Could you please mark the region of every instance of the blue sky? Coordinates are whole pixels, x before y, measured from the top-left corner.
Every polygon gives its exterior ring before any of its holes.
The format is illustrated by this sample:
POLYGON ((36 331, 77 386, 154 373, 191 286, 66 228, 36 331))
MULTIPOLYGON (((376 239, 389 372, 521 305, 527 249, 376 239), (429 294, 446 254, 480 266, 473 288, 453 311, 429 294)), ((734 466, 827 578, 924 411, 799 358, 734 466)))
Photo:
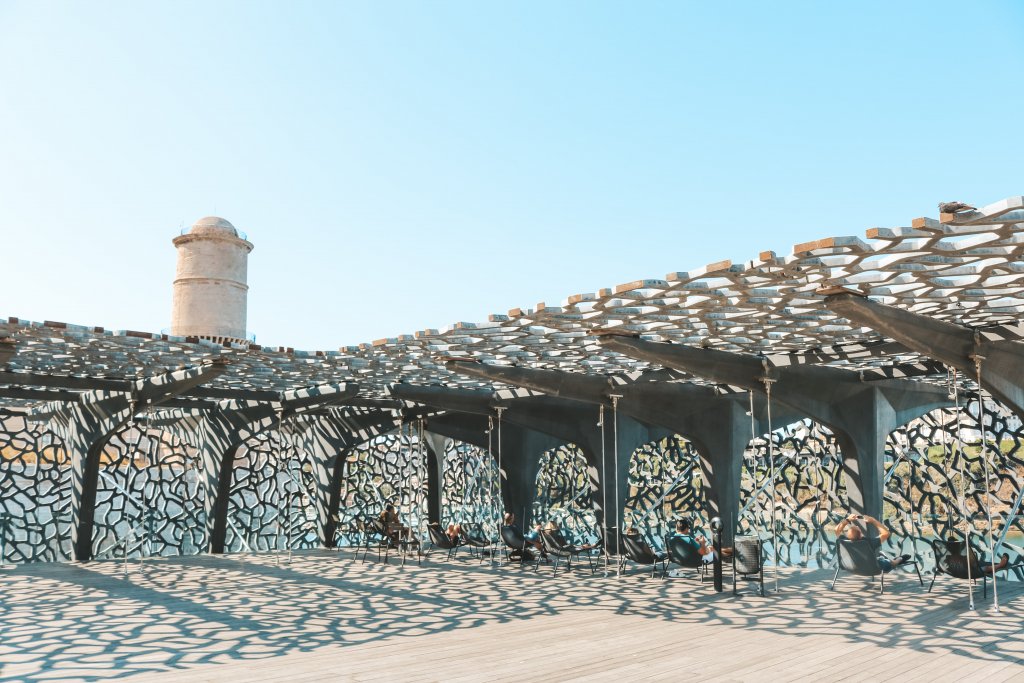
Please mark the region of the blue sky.
POLYGON ((981 204, 1023 193, 1024 4, 1016 2, 823 3, 438 3, 0 2, 0 228, 5 256, 0 315, 152 331, 168 327, 175 256, 171 238, 199 217, 216 213, 246 231, 256 246, 250 258, 249 328, 261 343, 327 349, 501 312, 729 258, 740 261, 811 239, 906 223, 951 198, 981 204))

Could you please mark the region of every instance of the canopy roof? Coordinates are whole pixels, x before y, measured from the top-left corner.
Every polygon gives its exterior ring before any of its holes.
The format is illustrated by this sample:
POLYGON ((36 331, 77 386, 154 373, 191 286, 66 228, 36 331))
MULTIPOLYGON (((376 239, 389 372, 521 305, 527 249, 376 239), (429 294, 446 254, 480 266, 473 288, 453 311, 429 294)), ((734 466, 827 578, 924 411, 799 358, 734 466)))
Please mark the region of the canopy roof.
MULTIPOLYGON (((868 295, 883 303, 982 329, 986 335, 1019 340, 1024 334, 1017 322, 1024 305, 1024 197, 1013 197, 976 210, 914 220, 910 227, 868 230, 865 237, 833 237, 797 245, 788 257, 765 251, 743 265, 724 260, 701 268, 568 297, 561 306, 539 305, 490 316, 486 323, 461 323, 330 351, 303 352, 289 348, 217 343, 198 339, 10 318, 0 325, 0 337, 11 337, 17 350, 0 377, 0 389, 40 386, 39 375, 80 379, 50 384, 67 388, 106 388, 103 380, 122 380, 155 375, 225 356, 230 368, 207 387, 240 392, 283 392, 321 384, 357 383, 364 397, 384 398, 389 384, 400 382, 481 389, 489 384, 446 371, 443 361, 449 357, 472 358, 483 362, 598 374, 632 374, 649 369, 648 364, 612 352, 598 343, 594 331, 614 331, 656 341, 668 341, 764 355, 777 364, 814 363, 922 374, 936 373, 936 367, 869 329, 856 327, 823 306, 824 293, 841 287, 868 295)), ((7 390, 0 406, 23 407, 39 401, 7 390)))

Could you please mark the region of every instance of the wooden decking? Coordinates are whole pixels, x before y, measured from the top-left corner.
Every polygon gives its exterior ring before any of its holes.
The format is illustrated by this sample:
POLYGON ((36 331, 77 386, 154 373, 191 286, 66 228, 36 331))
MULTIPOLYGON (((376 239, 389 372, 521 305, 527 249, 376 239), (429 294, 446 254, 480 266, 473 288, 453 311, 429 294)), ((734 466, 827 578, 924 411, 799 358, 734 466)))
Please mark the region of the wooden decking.
POLYGON ((861 578, 841 578, 835 592, 828 591, 829 572, 785 570, 780 593, 764 598, 748 593, 738 599, 689 578, 661 580, 634 573, 621 577, 590 576, 585 570, 552 578, 550 568, 540 572, 438 559, 406 567, 354 561, 350 552, 315 551, 295 555, 290 565, 272 556, 192 557, 151 562, 142 573, 133 565, 127 579, 114 561, 79 565, 40 564, 0 570, 0 681, 143 680, 147 681, 526 680, 710 680, 866 680, 937 681, 969 678, 987 683, 1024 678, 1024 589, 1018 584, 1000 584, 1002 610, 996 614, 978 592, 976 613, 966 610, 965 584, 941 577, 932 595, 926 594, 912 575, 899 575, 885 596, 878 597, 861 578))

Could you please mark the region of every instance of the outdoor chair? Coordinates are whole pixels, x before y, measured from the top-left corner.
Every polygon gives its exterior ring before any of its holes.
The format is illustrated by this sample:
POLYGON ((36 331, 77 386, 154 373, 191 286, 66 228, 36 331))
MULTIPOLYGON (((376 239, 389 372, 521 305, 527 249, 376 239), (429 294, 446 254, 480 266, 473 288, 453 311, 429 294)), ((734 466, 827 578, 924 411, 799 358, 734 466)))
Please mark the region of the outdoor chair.
POLYGON ((764 597, 763 550, 761 540, 753 536, 739 536, 734 538, 732 560, 731 558, 733 581, 733 595, 737 595, 737 579, 758 582, 760 595, 764 597))
POLYGON ((378 562, 381 558, 381 549, 385 550, 383 557, 386 564, 388 561, 388 555, 389 551, 392 546, 391 540, 382 522, 375 519, 369 522, 361 521, 357 522, 357 528, 362 535, 364 540, 362 561, 365 562, 369 550, 372 544, 376 547, 378 555, 378 562))
POLYGON ((670 535, 665 538, 665 545, 669 560, 673 564, 683 568, 698 570, 701 582, 704 582, 707 571, 707 563, 703 562, 703 557, 699 552, 698 548, 680 538, 670 535))
POLYGON ((485 556, 483 550, 491 547, 493 542, 480 536, 471 535, 465 527, 462 531, 460 540, 461 544, 469 548, 471 553, 475 553, 478 557, 479 561, 482 562, 485 556))
POLYGON ((457 556, 457 552, 461 543, 454 541, 435 523, 427 527, 433 549, 435 548, 447 551, 447 561, 457 556))
MULTIPOLYGON (((571 570, 572 559, 585 555, 588 559, 591 574, 595 573, 591 553, 592 548, 581 548, 568 543, 560 533, 541 530, 540 537, 544 551, 547 557, 553 558, 553 573, 557 573, 557 568, 560 560, 564 558, 566 562, 566 571, 571 570)), ((538 555, 536 566, 539 568, 540 559, 538 555)))
POLYGON ((648 543, 638 535, 623 535, 622 542, 625 558, 637 564, 645 566, 651 566, 651 578, 655 577, 659 564, 661 567, 661 577, 665 578, 667 574, 668 553, 652 549, 648 543))
MULTIPOLYGON (((844 571, 858 576, 869 577, 873 580, 875 576, 880 576, 880 594, 884 593, 885 576, 888 572, 882 570, 878 563, 878 555, 879 545, 877 541, 870 539, 863 539, 853 540, 840 537, 837 541, 837 548, 838 566, 830 590, 834 588, 840 572, 844 571)), ((923 586, 923 580, 917 560, 909 560, 898 566, 903 567, 913 566, 916 571, 921 585, 923 586)))
POLYGON ((522 532, 517 526, 511 525, 503 525, 500 531, 501 538, 506 548, 506 554, 510 563, 514 558, 516 553, 519 553, 519 563, 521 567, 529 560, 533 560, 533 551, 537 551, 525 537, 522 532))
MULTIPOLYGON (((972 547, 969 553, 970 563, 969 578, 967 561, 964 556, 965 542, 957 540, 933 540, 931 544, 934 552, 936 565, 928 590, 930 594, 938 574, 945 574, 954 578, 965 580, 970 578, 975 583, 980 578, 983 584, 983 597, 987 599, 987 582, 991 575, 981 572, 983 567, 989 566, 989 562, 972 547)), ((1024 566, 1024 561, 1019 561, 1002 569, 1014 569, 1024 566)))

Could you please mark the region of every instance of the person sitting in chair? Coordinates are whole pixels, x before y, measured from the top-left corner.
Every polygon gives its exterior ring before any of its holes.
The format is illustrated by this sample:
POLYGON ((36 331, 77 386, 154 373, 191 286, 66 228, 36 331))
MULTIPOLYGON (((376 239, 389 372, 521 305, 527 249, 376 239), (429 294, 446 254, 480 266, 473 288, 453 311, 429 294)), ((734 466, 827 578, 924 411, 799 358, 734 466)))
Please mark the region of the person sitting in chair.
POLYGON ((706 538, 702 535, 694 535, 692 521, 688 518, 683 517, 677 521, 675 527, 675 531, 669 538, 678 539, 691 546, 699 553, 704 563, 709 563, 714 561, 714 550, 708 543, 706 538))
MULTIPOLYGON (((539 536, 541 528, 541 524, 536 524, 533 529, 522 534, 527 543, 533 546, 538 550, 542 550, 542 544, 539 536)), ((504 526, 512 527, 519 530, 515 523, 515 515, 509 512, 505 514, 503 520, 504 526)))
POLYGON ((403 526, 393 504, 387 504, 385 508, 379 515, 378 520, 393 545, 398 545, 401 534, 407 532, 407 528, 403 526))
MULTIPOLYGON (((867 539, 876 550, 891 537, 891 531, 878 520, 868 515, 856 514, 850 514, 836 525, 835 530, 837 538, 844 536, 849 540, 853 541, 867 539), (878 535, 877 539, 868 537, 868 526, 876 528, 878 535)), ((912 556, 907 554, 891 558, 880 552, 877 557, 878 566, 883 572, 887 572, 909 561, 912 556)))
MULTIPOLYGON (((556 541, 562 545, 572 545, 564 536, 559 527, 558 523, 551 519, 544 527, 544 532, 552 536, 556 541)), ((595 544, 584 544, 575 547, 580 550, 591 550, 597 547, 595 544)))
MULTIPOLYGON (((972 547, 968 552, 971 559, 971 570, 991 577, 995 571, 999 571, 1005 568, 1009 562, 1009 556, 1006 552, 1002 554, 999 561, 994 568, 991 562, 980 560, 972 547)), ((951 550, 951 554, 948 561, 951 566, 960 565, 960 571, 966 575, 966 561, 963 550, 964 543, 961 541, 947 543, 947 547, 951 550)))
POLYGON ((458 544, 464 530, 460 524, 452 523, 448 525, 445 533, 453 543, 458 544))

